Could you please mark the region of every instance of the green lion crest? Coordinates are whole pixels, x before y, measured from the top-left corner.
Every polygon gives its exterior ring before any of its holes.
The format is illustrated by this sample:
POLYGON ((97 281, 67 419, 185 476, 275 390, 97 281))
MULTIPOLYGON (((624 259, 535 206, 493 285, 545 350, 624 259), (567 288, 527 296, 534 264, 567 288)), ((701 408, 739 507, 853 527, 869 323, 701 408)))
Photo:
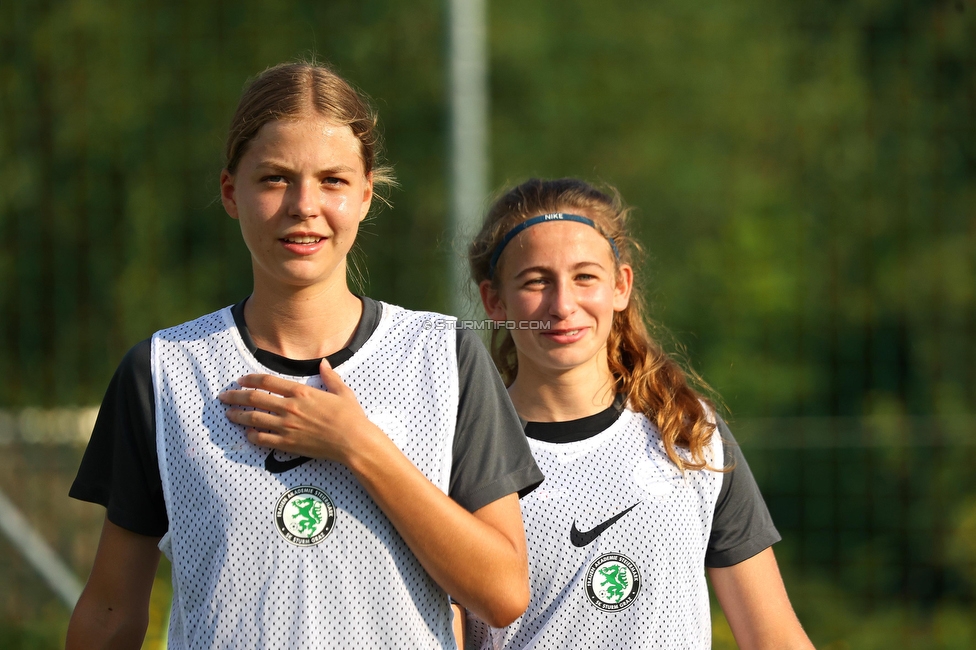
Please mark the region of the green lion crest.
POLYGON ((275 507, 274 516, 275 527, 286 541, 297 546, 314 546, 320 543, 329 535, 336 523, 336 510, 333 502, 326 492, 315 486, 304 485, 290 489, 279 498, 275 507))
POLYGON ((599 573, 605 578, 600 586, 607 586, 606 593, 608 597, 614 598, 618 603, 624 595, 629 585, 627 568, 619 564, 615 564, 599 569, 599 573))
POLYGON ((322 502, 316 499, 310 498, 296 499, 292 501, 292 505, 299 511, 291 516, 296 521, 298 529, 302 534, 307 533, 310 537, 322 521, 322 502))
POLYGON ((641 591, 641 577, 638 565, 630 558, 619 553, 606 553, 590 562, 584 580, 584 590, 587 598, 593 606, 607 612, 618 612, 628 608, 635 602, 641 591))

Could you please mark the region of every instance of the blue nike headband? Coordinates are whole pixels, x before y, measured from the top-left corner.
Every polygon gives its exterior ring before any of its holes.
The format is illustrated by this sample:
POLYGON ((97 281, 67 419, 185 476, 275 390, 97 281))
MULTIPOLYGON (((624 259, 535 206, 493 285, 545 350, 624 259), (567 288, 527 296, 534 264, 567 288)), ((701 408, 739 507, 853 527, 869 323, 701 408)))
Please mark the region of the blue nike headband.
MULTIPOLYGON (((559 213, 552 213, 538 216, 525 220, 514 227, 506 234, 496 248, 489 263, 488 278, 492 280, 500 256, 507 245, 512 239, 524 230, 534 225, 552 221, 573 221, 587 225, 602 233, 593 220, 579 215, 559 213)), ((616 258, 620 257, 618 248, 612 239, 604 235, 611 246, 616 258)))

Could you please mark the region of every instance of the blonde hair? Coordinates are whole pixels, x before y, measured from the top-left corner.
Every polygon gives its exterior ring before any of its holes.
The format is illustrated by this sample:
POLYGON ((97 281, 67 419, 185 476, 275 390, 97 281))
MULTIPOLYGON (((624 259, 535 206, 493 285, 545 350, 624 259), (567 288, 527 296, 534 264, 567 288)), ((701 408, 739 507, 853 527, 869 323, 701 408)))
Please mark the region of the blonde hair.
MULTIPOLYGON (((342 125, 348 125, 360 143, 360 151, 366 175, 372 174, 374 189, 384 190, 396 184, 393 169, 381 161, 382 142, 377 126, 377 116, 365 97, 340 76, 327 66, 306 60, 276 65, 265 70, 247 85, 240 99, 231 123, 225 147, 225 168, 233 175, 248 146, 263 125, 274 120, 297 119, 317 114, 342 125)), ((379 198, 386 203, 381 192, 379 198)))
MULTIPOLYGON (((692 371, 687 372, 649 335, 643 301, 639 291, 634 290, 626 309, 615 314, 607 343, 609 369, 613 376, 615 393, 623 397, 630 408, 645 415, 658 426, 667 456, 682 470, 699 470, 709 466, 704 453, 717 426, 708 418, 711 402, 689 385, 689 379, 704 387, 704 382, 692 371), (689 450, 686 455, 677 453, 679 447, 689 450)), ((477 284, 488 279, 497 290, 499 274, 489 278, 489 266, 494 251, 507 232, 523 221, 542 214, 577 211, 593 220, 602 234, 615 244, 619 252, 618 263, 633 265, 641 247, 627 232, 627 220, 630 210, 613 187, 604 192, 581 180, 568 178, 553 180, 531 179, 502 193, 490 206, 482 228, 469 247, 468 256, 471 274, 477 284)), ((493 358, 506 384, 511 385, 518 372, 517 352, 514 341, 506 328, 492 331, 491 349, 493 358)))

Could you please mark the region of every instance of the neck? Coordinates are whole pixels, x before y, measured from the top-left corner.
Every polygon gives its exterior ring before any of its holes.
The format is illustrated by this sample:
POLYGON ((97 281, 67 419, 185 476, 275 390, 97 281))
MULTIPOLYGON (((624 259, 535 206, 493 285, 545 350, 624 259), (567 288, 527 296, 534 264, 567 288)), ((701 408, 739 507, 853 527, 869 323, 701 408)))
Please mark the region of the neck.
POLYGON ((313 359, 327 356, 347 346, 353 337, 362 314, 362 302, 350 292, 343 277, 341 282, 305 287, 291 287, 269 286, 255 278, 254 290, 244 307, 244 316, 249 332, 257 347, 291 359, 313 359))
POLYGON ((610 407, 614 402, 613 379, 604 356, 582 366, 556 373, 549 369, 540 369, 528 364, 524 365, 520 359, 517 377, 509 388, 509 394, 519 415, 528 421, 541 422, 559 422, 573 420, 596 414, 610 407))

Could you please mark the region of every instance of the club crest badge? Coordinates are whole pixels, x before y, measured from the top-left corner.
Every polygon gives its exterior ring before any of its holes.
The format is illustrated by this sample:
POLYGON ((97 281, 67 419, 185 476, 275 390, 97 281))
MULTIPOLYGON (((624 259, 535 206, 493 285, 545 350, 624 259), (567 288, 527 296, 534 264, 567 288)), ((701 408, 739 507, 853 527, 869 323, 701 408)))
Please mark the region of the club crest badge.
POLYGON ((299 486, 288 491, 279 498, 275 510, 275 519, 276 527, 285 540, 297 546, 314 546, 323 541, 331 532, 335 524, 336 516, 333 501, 323 490, 313 486, 299 486))
POLYGON ((585 588, 587 596, 592 605, 602 610, 610 612, 622 611, 631 605, 638 597, 641 587, 641 576, 637 566, 629 557, 612 553, 600 556, 590 564, 585 576, 585 588))

